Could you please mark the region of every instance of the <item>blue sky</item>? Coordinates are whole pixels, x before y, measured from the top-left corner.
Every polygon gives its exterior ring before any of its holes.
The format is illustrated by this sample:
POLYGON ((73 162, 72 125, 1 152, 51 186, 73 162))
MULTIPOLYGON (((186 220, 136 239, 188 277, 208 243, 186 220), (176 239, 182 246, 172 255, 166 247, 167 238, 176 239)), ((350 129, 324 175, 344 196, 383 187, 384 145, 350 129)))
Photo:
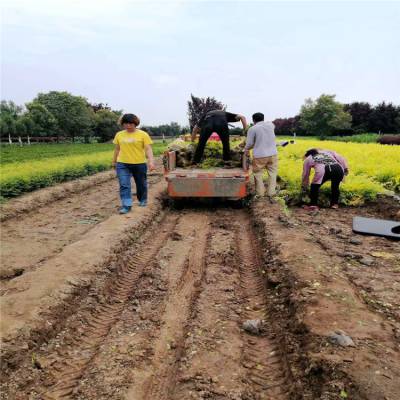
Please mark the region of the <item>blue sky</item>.
POLYGON ((295 116, 306 97, 316 98, 322 93, 335 94, 341 102, 368 101, 375 104, 383 100, 400 104, 400 2, 339 2, 201 1, 163 2, 116 0, 2 0, 2 44, 1 98, 22 104, 33 99, 38 92, 65 90, 85 97, 92 102, 105 102, 114 108, 138 114, 144 124, 156 124, 176 121, 186 125, 187 101, 191 93, 200 96, 214 96, 229 106, 228 110, 249 116, 256 111, 263 111, 268 119, 295 116))

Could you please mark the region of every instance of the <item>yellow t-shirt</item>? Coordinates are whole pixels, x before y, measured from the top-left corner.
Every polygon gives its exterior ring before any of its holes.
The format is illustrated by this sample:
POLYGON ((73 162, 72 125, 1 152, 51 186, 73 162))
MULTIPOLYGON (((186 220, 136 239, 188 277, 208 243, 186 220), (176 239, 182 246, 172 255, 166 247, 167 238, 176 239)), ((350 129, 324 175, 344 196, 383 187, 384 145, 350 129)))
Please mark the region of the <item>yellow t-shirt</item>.
POLYGON ((115 136, 113 143, 120 146, 120 151, 117 160, 117 162, 132 164, 140 164, 146 162, 145 151, 145 146, 153 143, 149 135, 145 132, 141 130, 136 129, 135 131, 130 133, 125 130, 118 132, 115 136))

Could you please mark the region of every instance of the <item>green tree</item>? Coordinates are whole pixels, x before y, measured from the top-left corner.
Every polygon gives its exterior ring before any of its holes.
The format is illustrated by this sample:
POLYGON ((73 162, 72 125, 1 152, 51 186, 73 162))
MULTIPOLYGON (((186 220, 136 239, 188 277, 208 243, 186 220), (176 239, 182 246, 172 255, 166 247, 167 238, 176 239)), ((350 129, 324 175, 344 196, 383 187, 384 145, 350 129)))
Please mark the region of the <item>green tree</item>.
POLYGON ((329 95, 323 94, 315 100, 309 99, 305 99, 305 104, 301 107, 300 118, 300 124, 305 129, 308 134, 323 137, 330 136, 336 131, 342 129, 347 129, 351 127, 351 115, 347 112, 344 111, 344 106, 335 100, 335 95, 329 95))
POLYGON ((375 106, 372 111, 370 117, 370 131, 378 133, 378 132, 385 133, 398 133, 400 128, 399 123, 400 111, 400 107, 396 106, 391 103, 382 102, 375 106))
POLYGON ((32 125, 31 128, 33 135, 38 136, 51 136, 56 128, 56 119, 48 110, 44 105, 35 100, 30 103, 26 103, 27 110, 26 117, 30 119, 32 125))
POLYGON ((103 108, 94 113, 94 131, 96 136, 99 137, 101 142, 105 142, 113 138, 115 134, 121 128, 118 124, 118 119, 121 113, 113 111, 103 108))
POLYGON ((357 133, 364 133, 370 131, 370 124, 371 114, 373 109, 368 102, 352 102, 354 103, 344 105, 344 111, 349 112, 352 118, 352 126, 353 130, 357 133))
POLYGON ((398 107, 398 114, 396 118, 395 119, 395 132, 398 134, 400 134, 400 107, 398 107))
POLYGON ((76 136, 83 136, 87 142, 94 133, 93 127, 94 123, 94 112, 85 98, 79 96, 75 96, 67 92, 52 91, 47 93, 39 93, 38 95, 33 101, 43 105, 54 117, 56 122, 54 131, 57 136, 71 137, 73 141, 76 136))
POLYGON ((27 137, 27 142, 30 146, 30 137, 32 133, 33 123, 29 116, 25 113, 16 120, 15 127, 17 136, 20 143, 22 146, 22 137, 28 136, 27 137))
MULTIPOLYGON (((143 126, 142 129, 148 132, 150 135, 155 136, 162 136, 163 134, 166 136, 177 136, 182 133, 183 128, 176 122, 172 122, 169 124, 164 124, 157 126, 143 126)), ((188 132, 187 130, 184 132, 188 132)))
POLYGON ((17 129, 17 122, 21 115, 23 110, 21 106, 16 105, 13 101, 6 101, 4 100, 0 102, 0 122, 1 136, 7 136, 11 144, 12 138, 18 134, 17 129))

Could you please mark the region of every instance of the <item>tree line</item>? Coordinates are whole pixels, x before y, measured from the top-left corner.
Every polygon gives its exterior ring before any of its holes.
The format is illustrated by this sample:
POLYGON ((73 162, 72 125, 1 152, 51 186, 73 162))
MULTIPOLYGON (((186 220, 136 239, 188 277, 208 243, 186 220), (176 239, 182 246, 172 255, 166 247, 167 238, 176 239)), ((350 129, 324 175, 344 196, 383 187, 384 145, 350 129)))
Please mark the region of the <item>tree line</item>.
MULTIPOLYGON (((123 110, 113 110, 107 104, 99 103, 90 103, 86 98, 73 95, 67 92, 52 91, 47 93, 39 93, 32 101, 20 106, 11 101, 0 101, 0 131, 2 140, 14 141, 20 137, 36 139, 63 141, 71 141, 82 140, 89 143, 94 137, 97 141, 104 142, 111 140, 120 128, 118 122, 123 110)), ((389 103, 383 102, 374 106, 366 102, 355 102, 348 104, 342 104, 335 99, 335 95, 323 94, 315 100, 306 99, 300 110, 299 114, 291 118, 279 118, 274 120, 276 135, 287 135, 295 133, 301 137, 306 135, 323 137, 335 135, 349 135, 368 132, 373 133, 389 133, 396 134, 400 133, 400 107, 389 103)), ((226 105, 212 97, 202 98, 192 95, 187 105, 189 126, 182 126, 175 122, 156 126, 142 126, 141 129, 146 130, 151 136, 176 136, 180 134, 189 132, 205 112, 214 109, 226 109, 226 105)), ((240 133, 240 129, 234 128, 231 133, 240 133)))
MULTIPOLYGON (((18 105, 11 101, 0 101, 0 131, 2 140, 14 141, 23 138, 34 141, 80 141, 89 142, 94 139, 100 142, 106 142, 112 139, 117 131, 121 129, 118 120, 122 114, 122 110, 113 110, 107 104, 99 103, 90 103, 86 98, 73 95, 67 92, 52 91, 47 93, 40 93, 30 102, 26 103, 24 107, 18 105)), ((188 129, 174 122, 169 123, 157 126, 142 126, 151 136, 177 136, 188 129)))
POLYGON ((274 120, 276 134, 281 135, 286 135, 295 133, 300 136, 317 136, 322 137, 338 135, 343 136, 365 133, 400 134, 400 107, 388 102, 382 102, 374 106, 366 102, 355 102, 348 104, 342 104, 336 101, 334 95, 328 95, 324 94, 315 100, 310 99, 306 99, 304 104, 301 108, 299 114, 290 118, 279 118, 274 120))

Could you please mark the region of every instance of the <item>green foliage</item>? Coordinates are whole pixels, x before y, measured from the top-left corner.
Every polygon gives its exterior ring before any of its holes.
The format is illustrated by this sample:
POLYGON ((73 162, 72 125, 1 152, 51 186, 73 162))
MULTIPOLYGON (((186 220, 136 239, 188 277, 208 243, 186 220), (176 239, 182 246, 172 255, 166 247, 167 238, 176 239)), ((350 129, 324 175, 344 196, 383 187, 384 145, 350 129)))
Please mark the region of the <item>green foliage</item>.
POLYGON ((17 146, 1 145, 0 150, 1 157, 0 165, 4 165, 10 163, 18 163, 28 161, 41 160, 51 158, 69 156, 83 154, 89 154, 113 150, 114 146, 113 144, 33 144, 35 145, 21 147, 17 146))
POLYGON ((162 136, 163 134, 166 136, 175 136, 175 137, 179 135, 185 131, 185 128, 180 126, 179 124, 175 122, 171 122, 170 124, 164 124, 157 126, 142 126, 141 130, 142 129, 146 131, 146 132, 153 136, 162 136))
POLYGON ((300 124, 308 133, 315 136, 319 135, 322 137, 331 136, 335 130, 350 128, 351 126, 351 115, 343 110, 343 105, 335 100, 335 95, 327 95, 323 94, 318 99, 314 101, 311 99, 306 99, 305 104, 301 107, 300 118, 300 124))
MULTIPOLYGON (((229 134, 232 135, 243 136, 244 134, 244 132, 242 128, 236 127, 234 128, 230 128, 229 130, 229 134)), ((247 127, 246 132, 247 134, 247 132, 249 128, 250 127, 247 127)))
POLYGON ((120 126, 118 124, 118 119, 120 115, 119 113, 106 109, 100 109, 99 111, 95 112, 94 117, 94 130, 95 134, 101 142, 105 142, 112 139, 117 131, 120 130, 120 126))
POLYGON ((376 132, 392 134, 396 133, 400 133, 400 107, 396 106, 391 103, 382 102, 375 107, 373 109, 370 116, 370 122, 369 127, 371 131, 376 132))
POLYGON ((152 144, 153 154, 156 156, 163 154, 167 147, 168 143, 172 142, 171 141, 170 138, 169 140, 165 140, 164 142, 160 140, 154 141, 153 146, 152 144))
POLYGON ((329 137, 329 140, 345 142, 362 143, 376 143, 379 137, 379 135, 374 133, 365 133, 363 134, 354 135, 348 136, 342 136, 344 137, 339 136, 335 136, 329 137))
POLYGON ((37 101, 33 101, 26 104, 28 112, 24 115, 32 121, 32 125, 31 130, 38 136, 43 136, 50 135, 56 128, 57 122, 55 118, 51 112, 47 109, 45 105, 41 104, 37 101))
POLYGON ((2 167, 0 182, 1 197, 5 198, 14 197, 26 192, 52 185, 57 183, 74 179, 79 177, 93 174, 110 168, 111 152, 103 152, 101 153, 88 154, 54 158, 16 163, 9 163, 2 167))
POLYGON ((2 136, 8 136, 12 137, 16 136, 17 132, 17 122, 20 117, 22 113, 22 108, 11 101, 6 101, 2 100, 0 104, 0 127, 2 136))
POLYGON ((370 129, 372 112, 373 109, 369 103, 365 102, 352 102, 354 103, 344 105, 344 111, 349 112, 352 117, 352 129, 356 132, 360 133, 368 131, 370 129))
POLYGON ((21 118, 18 118, 15 124, 16 132, 18 132, 18 135, 23 136, 29 133, 28 131, 29 123, 28 124, 29 119, 26 119, 26 116, 23 120, 23 117, 19 117, 21 118))
MULTIPOLYGON (((47 145, 36 145, 20 147, 14 146, 1 146, 0 192, 2 198, 15 197, 27 192, 84 176, 93 174, 111 168, 112 153, 114 148, 113 144, 49 144, 47 145)), ((155 155, 161 154, 167 146, 160 141, 153 144, 153 151, 155 155)))
POLYGON ((94 114, 93 110, 85 98, 79 96, 75 96, 67 92, 52 91, 47 93, 41 93, 32 101, 43 105, 54 117, 56 121, 56 125, 54 131, 57 135, 66 137, 83 136, 89 140, 89 138, 93 133, 92 127, 93 127, 94 114))
MULTIPOLYGON (((0 146, 0 165, 2 166, 11 163, 19 163, 27 161, 42 160, 52 158, 68 156, 99 153, 109 151, 111 155, 115 146, 113 144, 99 143, 94 143, 92 144, 36 144, 24 147, 4 145, 0 146)), ((160 155, 165 149, 167 145, 159 141, 155 141, 152 146, 154 155, 160 155)))

